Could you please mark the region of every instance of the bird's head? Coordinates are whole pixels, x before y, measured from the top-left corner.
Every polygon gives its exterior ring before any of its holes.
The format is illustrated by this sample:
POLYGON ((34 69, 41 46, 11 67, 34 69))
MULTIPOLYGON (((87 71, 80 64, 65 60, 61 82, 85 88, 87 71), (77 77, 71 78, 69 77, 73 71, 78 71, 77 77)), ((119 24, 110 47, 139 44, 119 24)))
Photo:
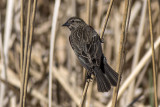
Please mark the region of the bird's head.
POLYGON ((67 22, 62 25, 63 26, 67 26, 71 31, 79 27, 79 26, 83 26, 87 24, 81 19, 77 17, 72 17, 70 18, 69 18, 67 22))

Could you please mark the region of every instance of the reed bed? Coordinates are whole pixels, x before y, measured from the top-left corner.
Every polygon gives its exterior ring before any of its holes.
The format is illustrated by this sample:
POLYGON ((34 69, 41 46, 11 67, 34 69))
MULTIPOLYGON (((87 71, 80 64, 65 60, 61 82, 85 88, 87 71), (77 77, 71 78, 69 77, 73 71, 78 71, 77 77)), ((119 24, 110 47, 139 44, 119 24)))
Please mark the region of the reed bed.
POLYGON ((120 1, 110 0, 111 1, 103 0, 27 0, 1 0, 0 3, 0 107, 71 107, 151 107, 156 107, 160 106, 160 35, 160 6, 157 0, 130 0, 124 0, 120 1), (68 38, 70 33, 69 30, 61 26, 66 20, 73 16, 77 16, 83 19, 97 31, 99 35, 103 40, 103 51, 109 63, 115 71, 119 72, 121 79, 119 78, 118 86, 112 88, 109 92, 101 93, 97 89, 97 84, 95 79, 86 82, 85 77, 85 72, 77 60, 70 46, 68 38))

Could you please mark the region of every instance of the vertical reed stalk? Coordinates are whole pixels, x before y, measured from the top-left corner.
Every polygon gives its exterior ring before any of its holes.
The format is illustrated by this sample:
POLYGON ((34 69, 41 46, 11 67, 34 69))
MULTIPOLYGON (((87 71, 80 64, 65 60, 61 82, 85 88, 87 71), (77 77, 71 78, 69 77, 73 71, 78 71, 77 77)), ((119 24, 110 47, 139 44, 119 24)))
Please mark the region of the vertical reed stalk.
MULTIPOLYGON (((14 12, 13 13, 14 7, 14 0, 7 0, 6 11, 5 23, 4 36, 3 54, 2 58, 3 56, 3 61, 2 65, 3 63, 2 71, 0 77, 1 75, 2 79, 7 80, 7 71, 6 73, 8 66, 8 55, 9 45, 8 41, 10 41, 10 40, 12 29, 13 14, 14 12)), ((0 103, 3 103, 1 104, 0 105, 0 107, 3 106, 5 94, 6 92, 6 88, 5 84, 1 83, 0 90, 0 103)))
MULTIPOLYGON (((20 69, 21 67, 20 75, 21 85, 22 85, 22 80, 23 74, 22 70, 23 64, 23 56, 24 52, 23 49, 24 45, 23 47, 24 43, 24 37, 23 39, 24 35, 24 26, 23 19, 24 21, 23 14, 23 0, 21 0, 21 54, 20 52, 21 56, 21 60, 20 64, 21 62, 20 69)), ((21 87, 22 87, 22 86, 21 86, 21 87)))
POLYGON ((83 107, 86 94, 90 81, 89 81, 85 83, 85 88, 84 88, 82 96, 80 105, 79 106, 79 107, 83 107))
POLYGON ((57 22, 59 9, 61 0, 55 0, 55 5, 53 15, 52 24, 51 35, 50 48, 50 52, 49 67, 49 89, 48 93, 49 107, 53 106, 52 105, 52 72, 53 60, 54 46, 55 42, 56 30, 56 24, 57 22))
MULTIPOLYGON (((92 18, 91 20, 92 16, 92 12, 93 2, 95 0, 88 0, 87 3, 87 13, 88 17, 87 15, 88 20, 87 21, 90 26, 91 24, 92 18)), ((92 99, 91 95, 92 96, 93 85, 94 81, 94 76, 92 77, 93 79, 89 86, 87 94, 86 107, 89 107, 91 102, 91 97, 92 99)))
MULTIPOLYGON (((6 73, 6 68, 5 61, 4 58, 5 60, 4 56, 4 52, 3 49, 4 51, 3 46, 2 42, 3 44, 2 39, 2 34, 1 21, 1 12, 0 15, 0 47, 1 53, 0 53, 2 68, 1 69, 1 73, 0 78, 4 79, 5 81, 6 77, 5 75, 6 73)), ((0 101, 2 104, 1 103, 0 107, 2 107, 3 103, 4 96, 5 92, 4 93, 5 89, 5 85, 4 82, 3 84, 1 80, 0 85, 0 101)))
POLYGON ((24 56, 23 63, 22 71, 23 75, 22 82, 21 90, 20 99, 20 107, 23 107, 23 102, 25 102, 25 99, 23 99, 24 92, 24 88, 25 76, 26 72, 25 74, 26 70, 26 64, 27 56, 28 46, 29 34, 28 36, 29 30, 30 16, 31 1, 32 0, 29 0, 28 3, 28 7, 27 20, 26 31, 25 44, 24 56))
POLYGON ((152 19, 151 6, 150 0, 148 0, 148 6, 149 18, 150 32, 151 43, 152 51, 152 59, 153 73, 153 77, 154 91, 154 97, 155 101, 154 99, 155 103, 155 107, 158 107, 157 96, 157 90, 156 77, 156 71, 155 58, 154 44, 153 36, 152 23, 152 19))
MULTIPOLYGON (((27 89, 28 81, 29 67, 31 55, 32 45, 32 40, 34 28, 35 13, 36 11, 37 0, 34 0, 33 7, 32 18, 31 19, 30 32, 29 43, 28 48, 27 61, 26 72, 25 77, 24 92, 24 98, 23 99, 27 99, 26 98, 27 89)), ((23 105, 23 107, 25 107, 25 100, 24 100, 23 105)))
POLYGON ((105 18, 105 22, 103 26, 102 31, 100 37, 102 40, 103 38, 104 32, 109 18, 112 7, 114 0, 111 0, 109 5, 107 13, 105 18))
POLYGON ((32 40, 34 28, 34 22, 36 9, 37 1, 38 0, 34 0, 33 7, 32 17, 31 20, 31 25, 30 22, 30 14, 31 4, 31 0, 29 0, 28 5, 28 12, 27 21, 26 36, 25 49, 23 67, 23 80, 22 85, 23 83, 21 90, 22 88, 20 98, 20 105, 21 107, 25 107, 26 97, 27 89, 28 79, 29 67, 31 54, 32 44, 32 40), (29 27, 30 29, 30 35, 29 32, 29 27), (29 26, 30 24, 30 28, 29 26))
POLYGON ((126 26, 127 20, 128 6, 129 0, 125 0, 124 16, 123 19, 122 28, 121 39, 120 40, 119 53, 117 65, 117 69, 116 70, 119 74, 117 86, 118 87, 114 88, 112 102, 112 107, 116 107, 116 104, 118 92, 120 83, 120 80, 122 72, 121 70, 123 65, 122 64, 122 59, 124 58, 123 51, 124 53, 124 48, 126 36, 126 26))
MULTIPOLYGON (((86 71, 87 72, 85 68, 83 68, 83 77, 85 81, 85 85, 82 96, 80 105, 79 106, 79 107, 83 107, 86 95, 89 85, 90 79, 87 83, 85 79, 86 75, 86 71)), ((91 15, 91 0, 87 0, 87 22, 89 26, 91 21, 91 19, 90 21, 91 15)))

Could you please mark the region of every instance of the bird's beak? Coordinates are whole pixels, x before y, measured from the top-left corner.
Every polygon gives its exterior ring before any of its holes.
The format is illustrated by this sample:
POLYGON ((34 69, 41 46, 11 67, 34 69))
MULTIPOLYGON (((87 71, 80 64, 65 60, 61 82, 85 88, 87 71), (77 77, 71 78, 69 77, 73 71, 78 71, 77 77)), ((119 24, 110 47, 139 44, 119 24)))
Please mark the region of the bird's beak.
POLYGON ((62 25, 63 26, 67 26, 71 25, 67 22, 62 25))

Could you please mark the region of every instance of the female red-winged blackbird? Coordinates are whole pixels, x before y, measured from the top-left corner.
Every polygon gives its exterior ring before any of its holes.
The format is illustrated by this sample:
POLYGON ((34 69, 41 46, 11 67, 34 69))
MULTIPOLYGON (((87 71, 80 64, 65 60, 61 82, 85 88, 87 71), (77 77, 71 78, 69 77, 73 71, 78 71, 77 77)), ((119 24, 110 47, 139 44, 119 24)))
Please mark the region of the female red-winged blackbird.
POLYGON ((87 78, 89 79, 91 78, 91 74, 95 75, 97 81, 98 91, 101 92, 106 92, 110 90, 111 86, 111 85, 115 86, 117 85, 118 77, 118 73, 115 72, 107 63, 107 61, 102 51, 101 42, 102 42, 99 36, 93 28, 85 23, 82 19, 76 17, 72 17, 62 26, 66 26, 70 29, 71 33, 69 37, 69 39, 71 46, 79 60, 82 65, 86 70, 87 68, 87 78))

